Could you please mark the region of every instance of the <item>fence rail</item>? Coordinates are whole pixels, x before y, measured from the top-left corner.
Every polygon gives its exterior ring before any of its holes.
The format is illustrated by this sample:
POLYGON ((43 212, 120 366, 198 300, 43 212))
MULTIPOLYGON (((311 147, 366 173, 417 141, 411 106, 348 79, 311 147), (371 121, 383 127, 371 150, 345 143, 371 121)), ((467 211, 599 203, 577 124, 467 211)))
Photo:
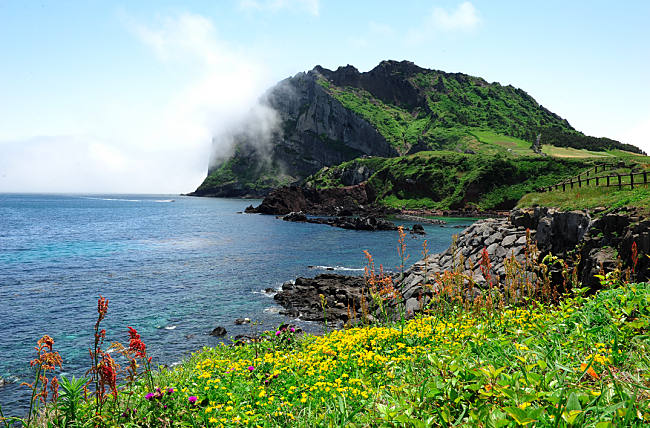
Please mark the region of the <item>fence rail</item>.
POLYGON ((633 173, 633 172, 623 174, 589 177, 587 172, 587 176, 583 179, 581 174, 571 179, 555 185, 539 188, 537 192, 544 192, 561 189, 562 191, 566 191, 568 185, 572 190, 577 183, 579 189, 584 183, 589 186, 590 181, 595 181, 595 186, 601 186, 601 181, 603 187, 619 186, 619 190, 623 186, 630 186, 633 190, 635 185, 648 184, 648 172, 646 171, 633 173), (635 181, 635 177, 639 177, 640 178, 635 181), (625 179, 629 177, 629 181, 625 179), (577 181, 573 179, 577 177, 577 181), (643 177, 641 181, 640 177, 643 177))

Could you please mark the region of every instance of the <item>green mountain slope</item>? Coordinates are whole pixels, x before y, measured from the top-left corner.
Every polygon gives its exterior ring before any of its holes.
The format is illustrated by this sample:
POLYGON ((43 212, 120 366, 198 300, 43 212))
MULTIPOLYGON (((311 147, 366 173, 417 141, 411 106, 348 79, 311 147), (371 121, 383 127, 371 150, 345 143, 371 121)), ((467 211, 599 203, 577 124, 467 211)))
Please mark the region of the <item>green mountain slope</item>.
POLYGON ((479 77, 420 68, 411 62, 383 61, 371 71, 362 73, 352 66, 340 67, 334 71, 317 66, 312 70, 281 81, 261 97, 261 104, 277 112, 279 124, 272 132, 261 134, 245 130, 232 137, 235 145, 231 156, 224 158, 222 153, 212 153, 207 178, 193 194, 200 196, 257 197, 267 195, 273 188, 291 183, 298 184, 324 167, 337 165, 363 156, 394 158, 424 151, 446 151, 510 156, 533 155, 531 145, 541 133, 541 144, 584 151, 586 157, 598 152, 609 157, 611 152, 641 154, 641 149, 605 138, 589 137, 573 129, 568 122, 540 105, 522 89, 487 82, 479 77))
POLYGON ((528 93, 521 89, 488 82, 481 78, 459 73, 447 73, 442 71, 423 69, 409 62, 384 61, 371 72, 355 74, 356 69, 350 66, 331 72, 322 69, 318 83, 343 105, 371 123, 394 148, 403 153, 419 144, 433 150, 450 149, 476 131, 487 130, 533 143, 540 133, 542 144, 600 151, 615 149, 641 153, 637 147, 606 138, 599 138, 587 136, 575 130, 568 122, 537 103, 528 93), (379 79, 390 82, 399 90, 387 90, 386 85, 378 84, 379 79))
MULTIPOLYGON (((326 168, 305 180, 305 186, 317 188, 340 187, 353 184, 346 180, 362 167, 369 172, 368 184, 378 204, 394 207, 441 209, 455 209, 473 206, 482 209, 511 209, 524 196, 541 187, 548 186, 578 174, 596 164, 602 164, 604 159, 574 158, 556 158, 536 156, 471 155, 449 152, 420 152, 416 154, 395 158, 367 158, 347 162, 335 167, 326 168)), ((619 165, 620 158, 612 158, 613 165, 619 165)))

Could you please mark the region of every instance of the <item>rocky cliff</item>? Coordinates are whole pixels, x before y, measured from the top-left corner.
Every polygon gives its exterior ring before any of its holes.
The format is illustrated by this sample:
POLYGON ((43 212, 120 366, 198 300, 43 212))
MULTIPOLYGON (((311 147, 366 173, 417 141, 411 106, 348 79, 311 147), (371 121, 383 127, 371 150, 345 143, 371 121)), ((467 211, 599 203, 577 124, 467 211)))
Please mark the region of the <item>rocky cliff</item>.
MULTIPOLYGON (((463 74, 424 69, 408 61, 382 61, 376 68, 364 73, 349 65, 333 71, 317 66, 312 70, 283 80, 261 97, 261 105, 277 114, 277 126, 260 133, 245 129, 232 136, 234 143, 232 154, 213 151, 207 178, 193 194, 200 196, 260 196, 279 186, 299 182, 322 168, 363 156, 395 157, 427 150, 450 150, 471 153, 481 144, 474 131, 487 131, 531 141, 541 133, 542 143, 560 143, 568 137, 570 141, 589 139, 589 149, 603 150, 614 146, 634 151, 640 149, 610 140, 587 137, 573 129, 568 122, 540 105, 523 90, 463 74), (544 139, 553 134, 553 140, 544 139)), ((506 152, 505 148, 493 144, 492 150, 506 152)))
POLYGON ((318 67, 306 73, 300 73, 279 83, 262 97, 263 104, 278 112, 281 126, 273 132, 269 142, 265 142, 262 147, 246 133, 238 137, 233 157, 220 163, 215 152, 210 162, 209 178, 193 193, 198 196, 261 196, 282 185, 298 182, 326 166, 335 165, 364 155, 371 156, 391 157, 400 155, 373 126, 361 117, 345 107, 328 93, 318 82, 325 69, 318 67))

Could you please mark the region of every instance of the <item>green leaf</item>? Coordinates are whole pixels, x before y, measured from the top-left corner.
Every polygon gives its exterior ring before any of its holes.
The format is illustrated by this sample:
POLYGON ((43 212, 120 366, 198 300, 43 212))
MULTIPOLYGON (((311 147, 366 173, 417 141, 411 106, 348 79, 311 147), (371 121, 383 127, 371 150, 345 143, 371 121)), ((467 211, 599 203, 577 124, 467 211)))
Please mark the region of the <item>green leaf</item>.
POLYGON ((612 422, 610 421, 601 421, 603 422, 598 422, 595 426, 595 428, 612 428, 612 422))
POLYGON ((529 417, 528 413, 524 410, 520 408, 515 406, 510 407, 504 407, 503 410, 507 412, 511 416, 515 419, 516 423, 520 425, 526 425, 537 421, 529 417))
POLYGON ((566 411, 569 412, 576 410, 581 411, 582 409, 578 396, 573 392, 569 395, 566 406, 566 411))
POLYGON ((513 391, 511 389, 505 388, 496 388, 496 390, 502 393, 511 399, 516 401, 517 399, 517 394, 513 391))
POLYGON ((497 419, 496 425, 495 423, 496 428, 500 428, 506 426, 510 424, 510 420, 506 419, 499 419, 498 421, 497 419))

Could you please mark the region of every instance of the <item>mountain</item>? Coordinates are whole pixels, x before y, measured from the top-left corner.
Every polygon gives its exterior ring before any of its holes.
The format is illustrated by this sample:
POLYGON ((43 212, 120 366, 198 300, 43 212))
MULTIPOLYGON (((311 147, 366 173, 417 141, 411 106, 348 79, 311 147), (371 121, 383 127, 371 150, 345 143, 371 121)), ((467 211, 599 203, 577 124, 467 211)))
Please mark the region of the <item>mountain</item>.
POLYGON ((198 196, 259 197, 280 186, 299 183, 322 168, 365 156, 398 157, 423 151, 448 151, 487 154, 515 155, 505 147, 484 140, 479 135, 486 134, 511 137, 532 144, 541 134, 540 143, 596 151, 618 149, 641 154, 639 148, 609 139, 586 136, 573 128, 567 121, 540 105, 522 89, 487 82, 480 77, 421 68, 411 62, 383 61, 371 71, 362 73, 350 65, 332 71, 319 66, 306 73, 299 73, 278 83, 261 97, 260 104, 277 113, 277 126, 264 135, 243 131, 235 135, 232 155, 225 158, 217 150, 212 153, 207 178, 193 194, 198 196))

